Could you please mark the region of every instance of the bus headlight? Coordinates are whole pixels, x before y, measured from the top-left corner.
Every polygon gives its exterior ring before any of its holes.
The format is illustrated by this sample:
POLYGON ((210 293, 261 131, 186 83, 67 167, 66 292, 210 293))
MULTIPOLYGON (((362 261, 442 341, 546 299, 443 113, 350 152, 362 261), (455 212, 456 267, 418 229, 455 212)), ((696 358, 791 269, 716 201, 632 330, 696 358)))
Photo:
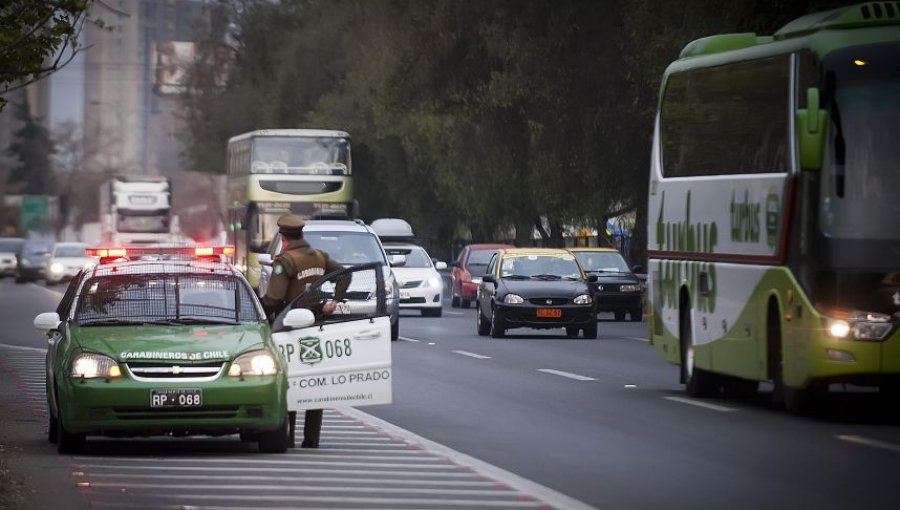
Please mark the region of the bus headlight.
POLYGON ((877 313, 855 311, 850 313, 846 319, 825 318, 825 327, 827 332, 831 337, 841 339, 847 338, 864 341, 883 341, 894 329, 894 325, 889 315, 877 313))

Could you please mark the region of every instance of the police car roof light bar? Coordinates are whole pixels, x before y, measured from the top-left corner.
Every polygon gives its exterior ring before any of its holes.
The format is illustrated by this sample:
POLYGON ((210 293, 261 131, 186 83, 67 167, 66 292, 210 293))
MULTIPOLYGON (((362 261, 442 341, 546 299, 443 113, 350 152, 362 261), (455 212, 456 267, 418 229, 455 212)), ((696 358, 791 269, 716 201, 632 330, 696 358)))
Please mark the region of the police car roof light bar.
POLYGON ((234 246, 226 245, 224 246, 150 246, 119 248, 86 248, 86 256, 99 257, 102 264, 121 259, 135 259, 145 256, 156 256, 179 255, 205 259, 210 258, 217 259, 221 256, 230 256, 234 254, 234 246))

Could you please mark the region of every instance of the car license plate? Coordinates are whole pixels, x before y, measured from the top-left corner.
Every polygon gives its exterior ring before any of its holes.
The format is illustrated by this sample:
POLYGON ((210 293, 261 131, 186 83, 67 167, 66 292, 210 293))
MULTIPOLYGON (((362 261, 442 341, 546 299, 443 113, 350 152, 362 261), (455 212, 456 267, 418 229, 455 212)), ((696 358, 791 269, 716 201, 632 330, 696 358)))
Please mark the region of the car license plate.
POLYGON ((562 315, 562 309, 546 308, 538 308, 536 314, 537 312, 537 317, 542 318, 560 318, 562 315))
POLYGON ((151 400, 150 407, 155 408, 188 407, 198 407, 202 406, 202 389, 153 389, 150 396, 151 400))
POLYGON ((409 292, 400 291, 400 298, 403 299, 409 299, 410 297, 410 296, 409 292))

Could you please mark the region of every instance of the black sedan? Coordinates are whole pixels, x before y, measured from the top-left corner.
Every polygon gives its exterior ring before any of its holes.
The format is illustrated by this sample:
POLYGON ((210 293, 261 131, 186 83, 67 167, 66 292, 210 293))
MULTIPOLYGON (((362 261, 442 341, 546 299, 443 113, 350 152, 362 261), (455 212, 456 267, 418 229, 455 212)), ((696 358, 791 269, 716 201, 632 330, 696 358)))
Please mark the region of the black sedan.
POLYGON ((623 321, 627 312, 631 321, 641 321, 643 312, 643 285, 641 281, 627 265, 621 254, 616 250, 609 248, 595 248, 573 248, 569 249, 576 257, 586 274, 597 276, 596 282, 591 284, 598 312, 613 312, 616 321, 623 321))
POLYGON ((581 331, 585 338, 597 338, 596 309, 588 283, 597 279, 585 275, 574 256, 565 250, 557 249, 514 248, 501 250, 492 258, 483 277, 476 300, 476 321, 478 334, 498 338, 504 337, 507 330, 522 327, 541 329, 564 328, 569 337, 577 337, 581 331))

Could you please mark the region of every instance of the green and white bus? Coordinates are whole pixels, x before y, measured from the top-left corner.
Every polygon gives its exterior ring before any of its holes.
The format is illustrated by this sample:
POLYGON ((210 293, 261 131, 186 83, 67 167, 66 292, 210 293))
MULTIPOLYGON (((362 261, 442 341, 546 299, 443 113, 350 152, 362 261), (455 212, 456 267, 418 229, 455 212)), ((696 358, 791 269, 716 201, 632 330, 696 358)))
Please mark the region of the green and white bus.
POLYGON ((229 213, 228 239, 235 247, 234 263, 244 272, 255 289, 261 272, 255 254, 265 251, 277 230, 276 220, 282 213, 291 212, 305 218, 351 218, 357 215, 356 206, 353 200, 350 135, 342 131, 299 129, 272 129, 254 131, 233 137, 229 140, 227 152, 227 206, 229 213))
POLYGON ((681 366, 681 378, 691 396, 714 396, 722 391, 743 394, 755 392, 760 381, 773 381, 775 399, 798 413, 833 383, 873 386, 890 395, 900 393, 900 133, 900 2, 872 2, 801 17, 769 37, 748 33, 718 35, 690 42, 663 74, 652 153, 648 211, 649 297, 652 307, 648 337, 666 360, 681 366))

